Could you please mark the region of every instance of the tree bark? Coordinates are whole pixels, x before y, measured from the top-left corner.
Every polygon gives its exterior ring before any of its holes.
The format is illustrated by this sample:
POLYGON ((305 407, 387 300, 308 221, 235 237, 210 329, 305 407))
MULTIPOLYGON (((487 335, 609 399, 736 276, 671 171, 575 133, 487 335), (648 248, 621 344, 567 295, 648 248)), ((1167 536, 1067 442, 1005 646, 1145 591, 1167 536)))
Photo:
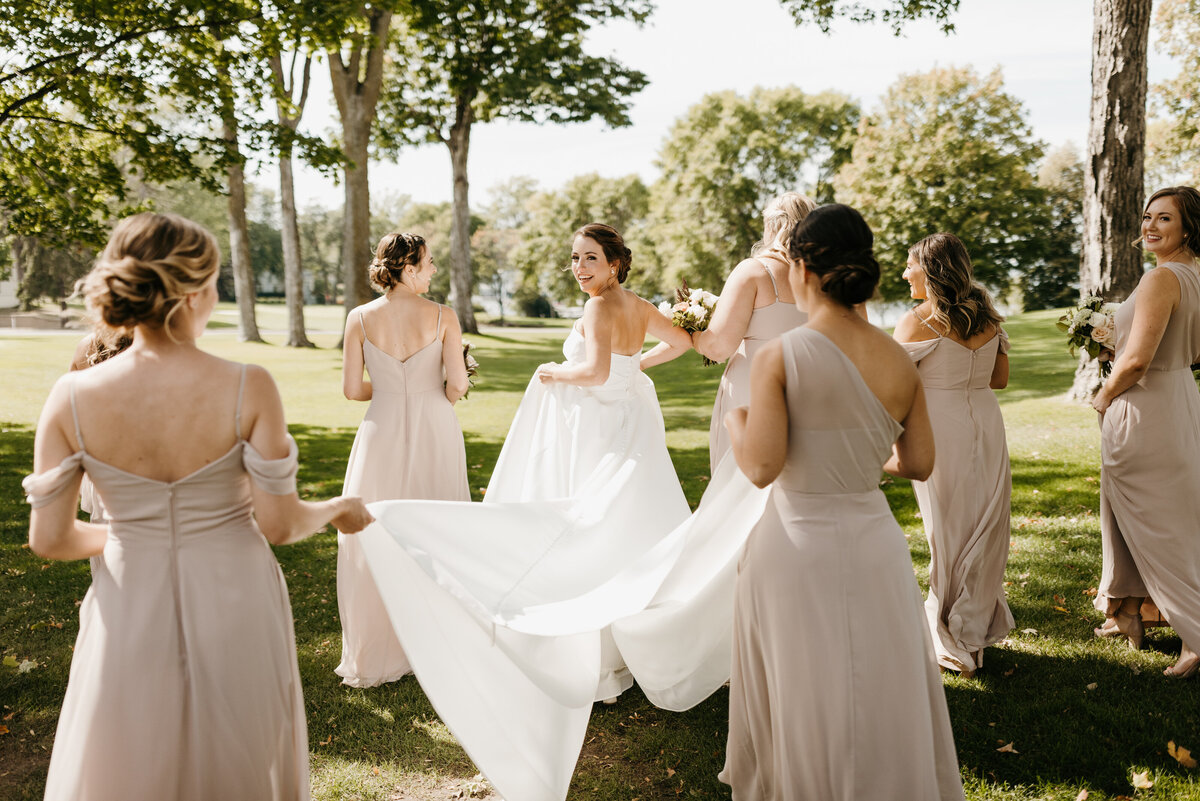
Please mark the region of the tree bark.
POLYGON ((470 213, 468 195, 469 183, 467 170, 471 125, 473 115, 470 100, 459 99, 456 119, 447 139, 452 165, 453 189, 452 223, 450 236, 451 268, 451 302, 463 333, 478 333, 478 326, 474 316, 472 303, 473 281, 470 257, 470 213))
POLYGON ((371 7, 367 12, 370 31, 368 36, 353 39, 347 60, 336 50, 329 52, 331 80, 343 130, 343 145, 347 161, 344 169, 345 197, 342 254, 346 312, 374 297, 366 271, 371 258, 368 165, 370 137, 382 83, 383 59, 392 12, 371 7), (365 55, 365 72, 361 67, 365 55))
MULTIPOLYGON (((1084 234, 1080 271, 1081 296, 1099 295, 1110 301, 1123 301, 1135 288, 1144 270, 1141 250, 1132 244, 1140 235, 1140 220, 1144 190, 1144 157, 1148 71, 1148 45, 1152 0, 1094 0, 1092 94, 1084 192, 1084 234)), ((1100 387, 1098 363, 1082 357, 1069 395, 1075 400, 1090 401, 1100 387)))
MULTIPOLYGON (((288 314, 288 330, 287 347, 315 347, 306 335, 304 316, 304 297, 301 247, 295 199, 292 152, 292 143, 290 139, 281 146, 279 160, 281 198, 282 250, 285 280, 285 301, 288 314)), ((293 101, 296 85, 293 72, 291 76, 290 87, 283 70, 281 54, 273 53, 269 60, 276 93, 278 120, 287 131, 294 135, 300 121, 307 98, 311 75, 311 55, 305 56, 300 97, 293 101)))
POLYGON ((239 127, 234 108, 233 81, 223 60, 219 67, 222 79, 221 96, 223 135, 226 144, 229 163, 226 169, 227 178, 230 255, 234 277, 235 295, 239 312, 239 340, 244 341, 263 342, 256 323, 255 312, 256 293, 250 255, 248 226, 246 214, 244 167, 238 140, 239 127))

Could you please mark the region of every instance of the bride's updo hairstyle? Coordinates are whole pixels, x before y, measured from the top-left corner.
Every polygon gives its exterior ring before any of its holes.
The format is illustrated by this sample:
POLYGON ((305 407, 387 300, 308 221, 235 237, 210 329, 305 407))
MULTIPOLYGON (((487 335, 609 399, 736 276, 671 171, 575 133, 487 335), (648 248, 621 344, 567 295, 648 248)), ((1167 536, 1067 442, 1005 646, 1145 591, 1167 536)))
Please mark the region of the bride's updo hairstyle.
POLYGON ((925 273, 926 294, 931 307, 930 316, 943 330, 952 332, 964 340, 1001 323, 1003 319, 996 310, 987 291, 973 279, 972 263, 965 247, 957 236, 947 233, 937 233, 923 239, 910 248, 909 257, 922 267, 925 273))
POLYGON ((93 268, 83 281, 82 292, 90 312, 107 328, 127 331, 141 324, 155 329, 165 326, 169 336, 171 319, 186 295, 200 290, 219 268, 219 251, 215 238, 207 229, 192 221, 176 215, 146 212, 129 217, 118 223, 93 268))
POLYGON ((619 283, 624 283, 631 267, 632 253, 625 243, 620 233, 610 226, 599 223, 589 223, 578 229, 572 236, 572 242, 575 238, 582 237, 589 238, 599 244, 608 262, 616 268, 616 276, 619 283))
POLYGON ((756 255, 760 253, 774 251, 786 255, 789 235, 801 221, 817 207, 815 201, 805 195, 795 192, 787 192, 775 198, 766 205, 763 212, 763 239, 753 247, 752 253, 756 255))
POLYGON ((868 225, 857 210, 842 204, 826 204, 815 209, 793 230, 788 246, 788 253, 794 264, 794 269, 799 269, 801 259, 806 269, 820 278, 822 290, 840 304, 850 307, 867 300, 873 295, 880 277, 880 267, 873 254, 873 235, 868 225))
POLYGON ((385 293, 391 288, 400 284, 405 266, 414 266, 419 264, 427 247, 424 238, 416 234, 402 233, 389 233, 382 238, 377 246, 375 256, 368 268, 369 279, 374 286, 385 293))

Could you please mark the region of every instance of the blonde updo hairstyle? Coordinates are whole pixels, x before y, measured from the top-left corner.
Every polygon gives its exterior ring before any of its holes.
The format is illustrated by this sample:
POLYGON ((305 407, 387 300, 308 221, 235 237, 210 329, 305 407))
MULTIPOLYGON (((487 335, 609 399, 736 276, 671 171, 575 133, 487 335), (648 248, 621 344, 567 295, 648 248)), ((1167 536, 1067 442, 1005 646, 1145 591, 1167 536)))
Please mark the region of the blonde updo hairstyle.
POLYGON ((118 223, 92 269, 83 280, 82 291, 88 308, 98 325, 111 330, 110 336, 119 338, 118 331, 128 331, 139 325, 165 329, 172 340, 171 320, 186 295, 200 291, 219 269, 220 259, 216 239, 207 229, 192 221, 177 215, 146 212, 129 217, 118 223))
POLYGON ((427 246, 424 238, 416 234, 402 233, 389 233, 384 236, 377 245, 375 256, 368 269, 369 279, 376 288, 385 293, 402 282, 403 271, 406 266, 417 266, 423 258, 427 246))
POLYGON ((754 246, 752 253, 755 255, 772 252, 786 256, 791 233, 800 222, 818 206, 814 201, 805 195, 795 192, 787 192, 771 200, 763 210, 763 239, 754 246))

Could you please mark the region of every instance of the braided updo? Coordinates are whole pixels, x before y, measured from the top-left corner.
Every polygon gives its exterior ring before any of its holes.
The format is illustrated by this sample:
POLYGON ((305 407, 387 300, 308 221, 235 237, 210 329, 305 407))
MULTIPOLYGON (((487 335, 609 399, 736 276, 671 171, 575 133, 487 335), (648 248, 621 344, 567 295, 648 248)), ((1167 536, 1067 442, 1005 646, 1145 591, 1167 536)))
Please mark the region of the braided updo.
POLYGON ((820 278, 822 290, 842 305, 852 306, 865 301, 873 295, 880 277, 880 267, 873 254, 873 234, 859 212, 844 204, 827 204, 814 209, 793 231, 788 246, 789 255, 794 262, 804 261, 803 267, 820 278))
POLYGON ((817 204, 807 196, 796 192, 787 192, 771 200, 763 210, 764 233, 762 241, 756 244, 752 252, 756 254, 775 250, 786 251, 788 237, 795 226, 816 208, 817 204))
POLYGON ((625 244, 621 234, 612 227, 602 223, 589 223, 578 229, 572 236, 572 241, 576 238, 581 237, 590 238, 600 246, 607 260, 615 269, 617 278, 619 283, 624 283, 630 270, 632 257, 632 252, 625 244))
POLYGON ((405 266, 418 265, 423 257, 426 247, 425 239, 417 234, 401 233, 389 233, 384 236, 377 245, 375 256, 368 268, 369 279, 375 287, 384 292, 400 284, 405 266))
POLYGON ((146 212, 129 217, 118 223, 93 268, 83 280, 82 291, 90 311, 107 328, 128 330, 140 325, 158 328, 165 326, 170 334, 170 321, 186 294, 199 291, 219 268, 219 250, 214 236, 199 224, 176 215, 146 212))

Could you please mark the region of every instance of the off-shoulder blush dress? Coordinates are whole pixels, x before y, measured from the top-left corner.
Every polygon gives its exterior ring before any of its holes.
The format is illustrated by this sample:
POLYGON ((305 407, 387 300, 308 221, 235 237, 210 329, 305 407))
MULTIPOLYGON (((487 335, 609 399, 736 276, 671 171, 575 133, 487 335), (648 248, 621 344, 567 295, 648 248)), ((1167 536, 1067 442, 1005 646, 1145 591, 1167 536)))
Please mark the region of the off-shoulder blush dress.
MULTIPOLYGON (((49 471, 26 478, 23 485, 34 508, 50 503, 84 470, 103 502, 109 529, 102 560, 92 560, 93 581, 80 607, 80 627, 54 743, 45 795, 49 801, 209 801, 213 799, 293 801, 309 798, 307 733, 289 599, 282 571, 252 516, 251 483, 272 494, 294 493, 298 454, 293 440, 288 457, 269 461, 241 438, 239 389, 237 442, 223 457, 170 484, 145 478, 109 465, 88 454, 76 417, 76 434, 80 450, 49 471)), ((70 384, 71 406, 75 414, 75 383, 70 384)))
POLYGON ((912 481, 930 548, 930 588, 925 608, 939 664, 952 670, 972 672, 982 665, 982 649, 1003 639, 1015 624, 1003 588, 1010 541, 1011 470, 1003 418, 994 392, 989 386, 996 359, 1008 351, 1008 338, 1002 330, 974 351, 947 336, 903 344, 921 374, 935 440, 936 456, 933 473, 927 481, 912 481))

